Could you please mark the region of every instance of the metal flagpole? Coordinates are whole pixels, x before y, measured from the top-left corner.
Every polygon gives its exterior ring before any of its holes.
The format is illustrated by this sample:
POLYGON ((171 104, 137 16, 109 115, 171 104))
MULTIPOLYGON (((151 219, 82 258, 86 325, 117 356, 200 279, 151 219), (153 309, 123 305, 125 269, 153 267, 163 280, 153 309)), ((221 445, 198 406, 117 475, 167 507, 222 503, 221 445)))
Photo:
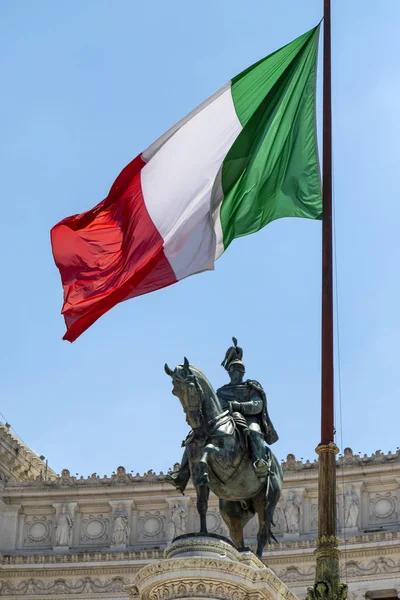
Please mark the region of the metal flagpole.
POLYGON ((313 600, 344 599, 347 594, 347 586, 340 583, 339 554, 336 532, 336 456, 338 449, 334 441, 334 374, 333 301, 332 238, 332 115, 331 92, 331 0, 324 0, 323 97, 323 163, 322 167, 323 183, 322 250, 322 326, 321 349, 321 441, 316 450, 319 457, 319 487, 317 548, 315 552, 316 560, 316 575, 314 587, 308 589, 308 597, 313 600))

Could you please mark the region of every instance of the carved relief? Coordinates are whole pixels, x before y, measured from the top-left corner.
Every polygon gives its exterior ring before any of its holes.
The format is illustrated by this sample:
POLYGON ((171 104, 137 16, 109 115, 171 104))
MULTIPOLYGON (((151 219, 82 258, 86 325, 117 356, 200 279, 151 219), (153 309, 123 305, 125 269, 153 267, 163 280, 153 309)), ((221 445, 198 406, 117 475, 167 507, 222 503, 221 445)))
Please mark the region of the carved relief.
MULTIPOLYGON (((256 514, 249 522, 246 526, 246 530, 244 531, 248 532, 247 536, 244 537, 256 538, 259 528, 259 524, 258 515, 256 514)), ((274 519, 276 523, 276 521, 275 517, 277 513, 277 509, 276 508, 275 513, 274 519)))
POLYGON ((282 461, 282 467, 284 471, 295 471, 301 469, 303 465, 301 461, 297 460, 296 461, 295 455, 291 453, 287 455, 286 461, 282 461))
POLYGON ((360 464, 361 460, 359 456, 358 455, 354 455, 353 451, 350 447, 346 447, 343 452, 343 456, 339 458, 338 463, 342 465, 343 466, 351 466, 360 464))
POLYGON ((288 583, 303 581, 307 581, 314 578, 315 574, 315 568, 314 566, 302 569, 292 565, 281 570, 276 572, 277 575, 283 582, 288 583))
POLYGON ((112 533, 111 544, 116 546, 125 545, 129 543, 130 528, 129 523, 129 519, 126 511, 123 504, 121 502, 115 510, 113 516, 113 529, 112 533))
POLYGON ((73 522, 69 512, 68 508, 65 504, 61 505, 61 509, 55 525, 56 532, 55 533, 55 546, 70 546, 71 540, 71 533, 73 522))
POLYGON ((105 542, 108 538, 108 531, 109 519, 105 517, 101 514, 95 515, 90 514, 89 516, 81 520, 81 524, 80 541, 84 543, 92 543, 105 542))
POLYGON ((248 597, 247 592, 236 585, 232 585, 225 582, 222 584, 205 580, 201 582, 197 580, 185 580, 181 582, 174 581, 172 582, 164 582, 150 592, 149 600, 164 600, 168 598, 181 598, 185 599, 192 598, 214 598, 220 600, 244 600, 248 597))
POLYGON ((112 478, 112 482, 115 484, 127 483, 131 481, 132 481, 132 475, 126 473, 126 468, 122 466, 118 466, 115 474, 113 474, 112 478))
POLYGON ((383 494, 377 494, 372 498, 370 500, 370 520, 373 522, 392 521, 398 518, 398 513, 396 512, 397 504, 397 499, 394 495, 393 497, 390 492, 383 494))
POLYGON ((87 577, 74 581, 66 580, 62 578, 50 581, 46 581, 30 579, 16 584, 9 583, 8 581, 0 581, 0 596, 33 595, 46 595, 92 593, 106 594, 115 592, 120 593, 124 592, 124 587, 130 583, 121 577, 115 577, 104 582, 94 578, 87 577))
POLYGON ((170 509, 171 536, 173 538, 186 533, 186 527, 187 511, 184 505, 179 502, 174 502, 170 509))
POLYGON ((75 483, 76 479, 75 477, 71 477, 70 472, 68 469, 63 469, 61 473, 61 477, 59 479, 60 484, 63 485, 72 485, 75 483))
POLYGON ((344 524, 343 524, 345 528, 353 528, 357 526, 357 523, 359 511, 359 502, 356 494, 354 493, 353 486, 349 485, 346 489, 343 500, 344 516, 344 524))
POLYGON ((146 511, 143 516, 139 517, 139 529, 140 527, 139 536, 139 540, 156 539, 160 540, 165 538, 165 533, 164 528, 166 519, 164 515, 159 511, 146 511))
POLYGON ((47 519, 45 516, 32 516, 25 522, 24 531, 24 545, 37 545, 42 546, 51 545, 51 529, 52 521, 47 519))
POLYGON ((302 511, 301 507, 302 501, 301 497, 297 495, 292 491, 290 491, 286 502, 283 508, 284 522, 284 529, 285 533, 292 534, 298 534, 300 530, 301 513, 302 511))
POLYGON ((379 557, 378 559, 367 562, 347 561, 346 567, 347 575, 350 576, 372 575, 392 573, 398 573, 400 568, 400 560, 396 561, 391 558, 379 557))
POLYGON ((318 505, 319 504, 315 503, 311 505, 311 529, 315 530, 316 529, 318 528, 318 505))

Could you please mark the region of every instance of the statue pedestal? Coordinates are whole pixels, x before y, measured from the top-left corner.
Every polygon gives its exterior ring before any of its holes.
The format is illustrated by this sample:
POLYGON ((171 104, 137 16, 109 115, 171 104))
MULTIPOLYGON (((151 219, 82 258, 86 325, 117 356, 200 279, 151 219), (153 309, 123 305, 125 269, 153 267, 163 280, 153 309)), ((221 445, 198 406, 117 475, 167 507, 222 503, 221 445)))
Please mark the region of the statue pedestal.
POLYGON ((61 546, 54 546, 52 550, 53 552, 53 553, 57 554, 68 553, 70 549, 70 546, 68 545, 65 545, 61 546))
POLYGON ((356 527, 344 527, 342 531, 342 532, 345 537, 349 537, 355 535, 356 535, 359 533, 359 529, 356 527))
POLYGON ((299 532, 297 533, 284 533, 283 538, 284 541, 295 540, 299 539, 300 538, 300 534, 299 532))
POLYGON ((174 600, 178 599, 233 600, 297 600, 284 583, 250 551, 238 552, 229 540, 220 536, 199 534, 186 534, 175 539, 165 551, 164 560, 146 566, 137 573, 134 585, 127 588, 131 596, 144 600, 174 600))

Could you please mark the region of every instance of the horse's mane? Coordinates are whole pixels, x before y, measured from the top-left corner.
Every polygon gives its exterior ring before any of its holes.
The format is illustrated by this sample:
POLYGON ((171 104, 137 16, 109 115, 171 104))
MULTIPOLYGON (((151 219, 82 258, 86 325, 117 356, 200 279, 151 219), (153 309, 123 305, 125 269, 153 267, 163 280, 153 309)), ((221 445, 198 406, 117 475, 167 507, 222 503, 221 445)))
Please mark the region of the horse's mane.
POLYGON ((196 367, 192 365, 190 365, 190 369, 192 373, 196 376, 196 378, 204 391, 208 391, 214 394, 215 395, 216 393, 213 387, 207 378, 201 370, 196 367))

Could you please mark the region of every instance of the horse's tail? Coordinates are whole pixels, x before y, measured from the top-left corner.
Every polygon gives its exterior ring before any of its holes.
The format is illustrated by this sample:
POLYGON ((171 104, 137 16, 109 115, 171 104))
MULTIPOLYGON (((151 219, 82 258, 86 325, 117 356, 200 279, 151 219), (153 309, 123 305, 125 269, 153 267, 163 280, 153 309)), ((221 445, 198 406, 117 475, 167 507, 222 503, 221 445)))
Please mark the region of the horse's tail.
POLYGON ((270 522, 269 527, 268 533, 268 537, 267 539, 268 543, 270 543, 272 539, 275 543, 279 543, 277 539, 272 531, 272 527, 270 526, 274 523, 270 522))
POLYGON ((268 514, 268 521, 267 538, 268 544, 272 540, 278 543, 277 540, 272 531, 274 512, 281 495, 282 490, 283 474, 281 466, 274 454, 270 450, 271 463, 267 496, 268 500, 268 506, 267 510, 268 514))

